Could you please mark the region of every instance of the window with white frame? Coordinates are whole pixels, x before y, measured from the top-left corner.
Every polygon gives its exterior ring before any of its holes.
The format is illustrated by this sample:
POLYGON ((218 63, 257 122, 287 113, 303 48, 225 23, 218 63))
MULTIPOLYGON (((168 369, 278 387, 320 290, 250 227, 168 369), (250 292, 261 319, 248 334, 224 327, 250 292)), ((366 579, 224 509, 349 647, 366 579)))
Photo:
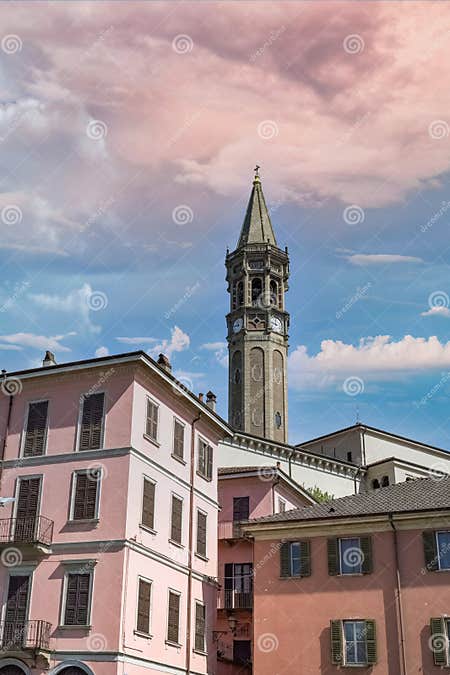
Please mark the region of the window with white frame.
POLYGON ((377 663, 377 650, 376 627, 375 621, 370 619, 339 619, 330 621, 331 653, 332 663, 340 666, 361 667, 365 667, 377 663))
POLYGON ((88 626, 90 622, 90 614, 92 590, 93 578, 93 574, 87 562, 85 566, 80 566, 79 570, 68 571, 65 576, 64 603, 63 619, 62 624, 66 626, 88 626))
POLYGON ((343 575, 354 574, 360 574, 362 571, 362 559, 360 538, 340 538, 339 544, 340 573, 343 575))
POLYGON ((98 518, 99 510, 99 502, 100 486, 102 473, 100 467, 94 467, 90 469, 74 472, 73 477, 70 516, 70 520, 92 520, 98 518))
POLYGON ((367 661, 366 626, 364 621, 344 621, 343 626, 345 649, 345 663, 350 665, 365 665, 367 661))

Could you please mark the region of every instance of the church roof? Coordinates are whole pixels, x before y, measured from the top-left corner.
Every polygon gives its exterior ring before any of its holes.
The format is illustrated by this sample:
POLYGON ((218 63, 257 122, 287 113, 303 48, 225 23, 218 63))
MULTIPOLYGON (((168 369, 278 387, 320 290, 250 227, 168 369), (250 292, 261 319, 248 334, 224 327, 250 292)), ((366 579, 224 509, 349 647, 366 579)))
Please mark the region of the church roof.
POLYGON ((277 247, 277 244, 271 222, 269 212, 266 205, 260 178, 257 169, 253 184, 252 191, 250 196, 244 221, 242 227, 238 244, 238 248, 250 244, 256 244, 267 243, 277 247))

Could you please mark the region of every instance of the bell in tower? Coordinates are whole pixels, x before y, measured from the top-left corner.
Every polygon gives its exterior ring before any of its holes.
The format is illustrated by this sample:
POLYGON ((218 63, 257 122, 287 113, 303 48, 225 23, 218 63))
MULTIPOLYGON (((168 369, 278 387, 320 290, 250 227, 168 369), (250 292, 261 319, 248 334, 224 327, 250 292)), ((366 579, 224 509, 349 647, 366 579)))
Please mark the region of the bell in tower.
POLYGON ((287 251, 278 248, 262 189, 258 165, 255 169, 253 185, 237 248, 226 256, 227 279, 230 296, 230 310, 227 317, 229 360, 229 422, 237 430, 276 441, 287 442, 287 363, 289 315, 285 309, 285 293, 288 289, 289 261, 287 251))

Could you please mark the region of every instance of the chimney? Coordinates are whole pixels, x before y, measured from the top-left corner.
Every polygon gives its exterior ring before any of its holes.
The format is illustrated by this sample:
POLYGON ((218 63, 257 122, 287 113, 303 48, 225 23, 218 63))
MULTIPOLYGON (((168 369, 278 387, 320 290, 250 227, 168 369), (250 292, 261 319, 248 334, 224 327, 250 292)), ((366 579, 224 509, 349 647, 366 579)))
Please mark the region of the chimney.
POLYGON ((210 390, 209 390, 206 395, 206 404, 211 410, 215 411, 216 409, 216 395, 210 390))
POLYGON ((169 359, 164 354, 160 353, 158 357, 158 358, 157 362, 159 366, 169 373, 171 373, 172 369, 169 359))
POLYGON ((204 394, 203 393, 199 393, 198 396, 199 399, 202 403, 203 401, 204 394))
POLYGON ((55 357, 53 353, 47 350, 45 354, 45 356, 42 363, 43 367, 56 365, 56 362, 55 357))

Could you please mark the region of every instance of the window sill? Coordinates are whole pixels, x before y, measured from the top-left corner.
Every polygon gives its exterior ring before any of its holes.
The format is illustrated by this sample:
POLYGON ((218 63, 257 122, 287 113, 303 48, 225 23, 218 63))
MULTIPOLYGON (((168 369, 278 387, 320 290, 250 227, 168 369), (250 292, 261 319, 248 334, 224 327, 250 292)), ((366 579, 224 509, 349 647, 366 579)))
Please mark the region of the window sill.
POLYGON ((170 538, 169 537, 168 542, 171 544, 177 547, 178 548, 183 549, 186 547, 180 542, 178 542, 170 538))
POLYGON ((181 648, 182 647, 181 643, 174 642, 167 640, 165 640, 165 644, 168 646, 177 648, 181 648))
POLYGON ((64 631, 71 630, 80 630, 89 631, 93 628, 92 627, 91 625, 84 625, 70 624, 72 625, 60 624, 62 625, 58 625, 57 629, 60 630, 66 630, 64 631))
POLYGON ((159 448, 160 447, 160 443, 156 440, 144 433, 143 436, 145 440, 146 440, 155 446, 159 448))
POLYGON ((151 534, 156 535, 157 533, 158 532, 154 529, 141 523, 140 522, 139 526, 141 529, 151 534))
POLYGON ((195 653, 202 656, 208 656, 208 652, 203 650, 199 650, 194 648, 193 651, 195 653))
POLYGON ((209 477, 204 475, 200 472, 197 469, 196 473, 198 476, 207 482, 212 482, 212 477, 209 477))
POLYGON ((98 518, 95 518, 91 519, 69 519, 66 523, 67 525, 88 524, 96 525, 100 522, 98 518))
POLYGON ((101 447, 87 448, 83 448, 77 447, 75 451, 78 452, 82 453, 85 452, 91 452, 101 450, 105 449, 104 448, 102 445, 101 447))
POLYGON ((186 461, 182 457, 175 455, 177 454, 171 453, 171 457, 180 463, 180 464, 185 465, 186 465, 186 461))
POLYGON ((140 637, 148 639, 152 639, 153 637, 153 635, 149 633, 143 632, 138 630, 134 630, 133 633, 138 637, 140 637))
POLYGON ((194 555, 198 558, 204 561, 205 562, 209 562, 209 558, 205 555, 201 554, 197 552, 195 552, 194 555))

